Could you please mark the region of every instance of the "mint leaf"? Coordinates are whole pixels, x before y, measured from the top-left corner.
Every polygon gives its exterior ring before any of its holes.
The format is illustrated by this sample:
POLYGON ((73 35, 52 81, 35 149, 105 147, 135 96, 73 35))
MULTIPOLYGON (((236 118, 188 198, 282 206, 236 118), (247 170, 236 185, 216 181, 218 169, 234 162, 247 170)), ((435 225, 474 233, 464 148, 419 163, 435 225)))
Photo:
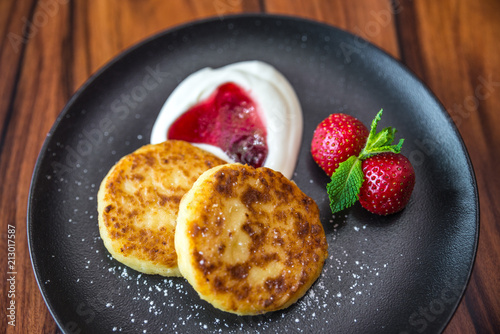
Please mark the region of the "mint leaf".
POLYGON ((332 213, 335 213, 351 206, 358 200, 358 196, 363 180, 363 174, 361 166, 361 160, 354 156, 352 156, 340 164, 331 177, 331 182, 327 184, 327 191, 329 196, 332 213))
POLYGON ((383 112, 382 108, 377 114, 372 123, 369 135, 367 139, 367 143, 359 155, 359 159, 363 160, 367 158, 376 154, 387 152, 400 153, 402 145, 404 141, 402 138, 396 145, 392 145, 397 131, 395 128, 389 127, 385 128, 377 133, 376 129, 379 121, 380 121, 383 112))
POLYGON ((383 146, 376 148, 376 153, 390 152, 397 153, 395 154, 400 153, 402 146, 403 142, 404 144, 404 139, 399 139, 401 140, 397 143, 399 144, 393 145, 383 146))
POLYGON ((381 109, 377 114, 373 120, 371 126, 370 132, 369 134, 369 138, 373 137, 376 133, 376 130, 378 123, 381 119, 382 113, 383 113, 383 109, 381 109))
POLYGON ((397 131, 396 129, 391 127, 387 127, 380 132, 379 133, 373 132, 375 133, 371 134, 370 141, 367 140, 367 147, 371 148, 390 145, 394 141, 395 135, 397 131))
POLYGON ((327 184, 327 191, 329 196, 332 213, 336 213, 349 207, 355 203, 359 198, 360 189, 364 181, 364 175, 362 169, 362 160, 377 154, 387 152, 400 153, 404 139, 400 139, 396 145, 393 144, 397 130, 391 127, 385 128, 377 133, 377 126, 383 112, 382 108, 372 122, 370 132, 365 146, 360 153, 358 157, 354 156, 349 157, 346 161, 342 162, 332 175, 331 182, 327 184))

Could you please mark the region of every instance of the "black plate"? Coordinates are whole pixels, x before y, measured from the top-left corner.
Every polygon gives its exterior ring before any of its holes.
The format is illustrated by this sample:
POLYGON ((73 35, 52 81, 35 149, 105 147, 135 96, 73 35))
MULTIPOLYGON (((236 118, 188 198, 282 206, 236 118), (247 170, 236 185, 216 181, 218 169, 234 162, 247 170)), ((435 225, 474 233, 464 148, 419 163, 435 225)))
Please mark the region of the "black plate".
POLYGON ((471 164, 461 138, 444 109, 426 87, 393 58, 358 37, 329 26, 295 18, 260 15, 208 19, 169 30, 143 42, 120 55, 90 79, 67 104, 47 137, 34 172, 28 207, 28 236, 33 267, 40 289, 53 316, 64 333, 149 332, 249 332, 310 333, 329 332, 439 332, 445 327, 455 310, 467 285, 477 246, 479 214, 477 189, 471 164), (178 83, 191 73, 205 66, 217 67, 238 61, 259 59, 273 65, 285 75, 294 87, 303 107, 305 121, 303 141, 294 179, 301 189, 317 201, 328 238, 330 255, 320 278, 299 302, 285 310, 254 317, 240 317, 219 311, 201 300, 184 279, 142 275, 121 265, 110 257, 99 236, 96 207, 97 190, 108 169, 122 156, 149 142, 152 125, 163 103, 178 83), (385 109, 380 126, 395 126, 406 139, 402 152, 415 164, 417 182, 410 204, 400 213, 385 218, 369 214, 357 204, 334 217, 330 214, 325 187, 328 179, 312 160, 309 147, 315 126, 330 113, 341 112, 352 114, 368 125, 380 107, 385 109))

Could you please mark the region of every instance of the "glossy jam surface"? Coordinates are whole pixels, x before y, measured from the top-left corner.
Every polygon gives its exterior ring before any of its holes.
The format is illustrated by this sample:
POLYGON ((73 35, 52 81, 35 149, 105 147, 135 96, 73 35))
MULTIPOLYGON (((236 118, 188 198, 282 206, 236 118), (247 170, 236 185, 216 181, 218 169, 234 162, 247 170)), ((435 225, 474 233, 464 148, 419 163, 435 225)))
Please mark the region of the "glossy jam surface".
POLYGON ((207 144, 219 147, 234 161, 257 167, 263 166, 268 154, 267 134, 264 122, 261 118, 257 105, 243 88, 232 82, 222 84, 206 99, 195 105, 178 117, 169 128, 167 138, 187 141, 192 143, 207 144))
POLYGON ((226 65, 218 68, 204 67, 190 74, 181 81, 169 95, 162 107, 153 125, 150 140, 151 144, 157 144, 166 141, 172 125, 174 127, 169 138, 175 135, 188 140, 194 145, 205 150, 230 163, 238 161, 267 167, 280 172, 290 179, 293 177, 302 140, 303 118, 300 102, 292 86, 285 76, 269 64, 259 61, 251 60, 226 65), (232 117, 235 121, 224 119, 224 114, 227 118, 231 113, 224 111, 219 113, 213 110, 206 111, 209 105, 215 104, 216 100, 227 101, 222 104, 237 110, 232 117), (224 90, 235 91, 236 101, 231 100, 223 94, 224 90), (194 107, 201 106, 199 111, 185 113, 194 107), (202 142, 197 144, 192 138, 202 142), (187 126, 178 125, 182 122, 187 126), (221 86, 225 88, 216 91, 221 86), (195 128, 199 133, 193 133, 195 128), (216 144, 208 144, 204 142, 211 142, 216 144))

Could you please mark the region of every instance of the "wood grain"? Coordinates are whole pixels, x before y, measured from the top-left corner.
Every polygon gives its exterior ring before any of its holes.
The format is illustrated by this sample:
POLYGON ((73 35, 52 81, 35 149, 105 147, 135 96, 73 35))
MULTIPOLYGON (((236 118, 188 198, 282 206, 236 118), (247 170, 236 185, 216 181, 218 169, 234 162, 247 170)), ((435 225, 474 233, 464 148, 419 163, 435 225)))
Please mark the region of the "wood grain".
MULTIPOLYGON (((0 249, 7 249, 7 224, 16 225, 16 305, 17 319, 15 327, 7 326, 7 317, 0 317, 0 332, 17 333, 60 332, 44 303, 34 277, 28 252, 26 226, 26 209, 31 176, 38 154, 47 133, 64 105, 75 91, 94 72, 126 48, 154 33, 181 23, 205 17, 228 15, 246 10, 258 11, 260 4, 256 1, 153 1, 86 1, 47 0, 43 1, 23 1, 20 6, 16 1, 3 1, 0 13, 3 33, 1 61, 0 103, 2 131, 0 138, 0 174, 2 187, 0 191, 1 238, 0 249)), ((3 285, 7 278, 7 260, 3 255, 0 259, 0 278, 3 285)), ((2 284, 2 295, 0 299, 0 308, 5 311, 9 300, 2 284)))
POLYGON ((70 65, 66 72, 73 74, 73 90, 80 86, 89 76, 122 51, 143 39, 169 28, 198 19, 217 16, 221 17, 246 11, 257 12, 261 10, 259 1, 224 0, 208 1, 184 1, 180 0, 170 1, 157 0, 145 1, 123 1, 119 0, 105 1, 76 1, 70 8, 72 18, 71 27, 72 34, 69 38, 69 53, 67 61, 70 65))
POLYGON ((365 39, 378 46, 393 56, 399 59, 399 52, 395 24, 393 17, 394 11, 398 9, 392 6, 391 2, 387 0, 361 1, 352 1, 348 3, 341 1, 334 1, 314 0, 310 1, 292 0, 266 0, 265 7, 267 13, 290 15, 311 19, 333 25, 340 28, 347 30, 365 39))
POLYGON ((481 212, 480 223, 480 237, 477 258, 470 283, 463 300, 447 329, 447 333, 494 333, 500 328, 500 292, 499 263, 500 256, 499 227, 496 222, 500 214, 500 188, 495 176, 498 170, 500 147, 500 114, 494 110, 500 106, 500 23, 500 3, 496 1, 443 1, 438 3, 430 1, 404 1, 401 5, 405 8, 397 17, 397 26, 401 36, 402 60, 419 76, 423 79, 440 99, 457 126, 464 140, 474 167, 478 185, 481 212))
MULTIPOLYGON (((44 303, 34 278, 29 257, 26 232, 26 209, 31 176, 38 154, 46 135, 60 111, 71 96, 93 73, 122 51, 141 40, 165 29, 200 18, 246 12, 264 12, 298 16, 334 25, 352 32, 368 40, 402 61, 428 85, 442 102, 456 123, 471 157, 478 183, 481 209, 481 231, 477 258, 470 284, 458 309, 447 328, 446 333, 494 333, 500 326, 500 229, 496 223, 500 205, 500 189, 496 172, 500 157, 500 93, 500 2, 493 0, 446 0, 442 1, 364 0, 353 1, 331 0, 168 0, 74 0, 8 0, 0 1, 0 141, 0 249, 7 249, 7 225, 16 225, 16 327, 8 326, 6 316, 0 317, 0 333, 53 333, 59 331, 44 303)), ((3 253, 0 257, 0 309, 5 310, 10 300, 6 294, 7 260, 3 253)))

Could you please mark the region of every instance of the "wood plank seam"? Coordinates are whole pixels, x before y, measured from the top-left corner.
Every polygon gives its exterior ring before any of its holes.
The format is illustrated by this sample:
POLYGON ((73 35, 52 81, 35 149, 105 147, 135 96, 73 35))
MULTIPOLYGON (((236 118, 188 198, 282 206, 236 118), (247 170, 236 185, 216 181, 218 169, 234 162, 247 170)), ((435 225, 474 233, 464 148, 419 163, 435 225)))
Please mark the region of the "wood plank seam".
MULTIPOLYGON (((18 89, 19 84, 25 56, 27 45, 29 42, 28 34, 27 30, 23 29, 22 34, 23 40, 26 40, 26 43, 22 43, 22 46, 20 51, 19 60, 18 66, 13 84, 13 88, 12 92, 7 109, 6 113, 7 113, 2 127, 0 139, 0 157, 2 154, 3 150, 6 139, 8 128, 14 112, 14 105, 17 97, 18 89)), ((29 14, 29 20, 32 20, 37 6, 37 2, 35 1, 30 9, 29 14)))

